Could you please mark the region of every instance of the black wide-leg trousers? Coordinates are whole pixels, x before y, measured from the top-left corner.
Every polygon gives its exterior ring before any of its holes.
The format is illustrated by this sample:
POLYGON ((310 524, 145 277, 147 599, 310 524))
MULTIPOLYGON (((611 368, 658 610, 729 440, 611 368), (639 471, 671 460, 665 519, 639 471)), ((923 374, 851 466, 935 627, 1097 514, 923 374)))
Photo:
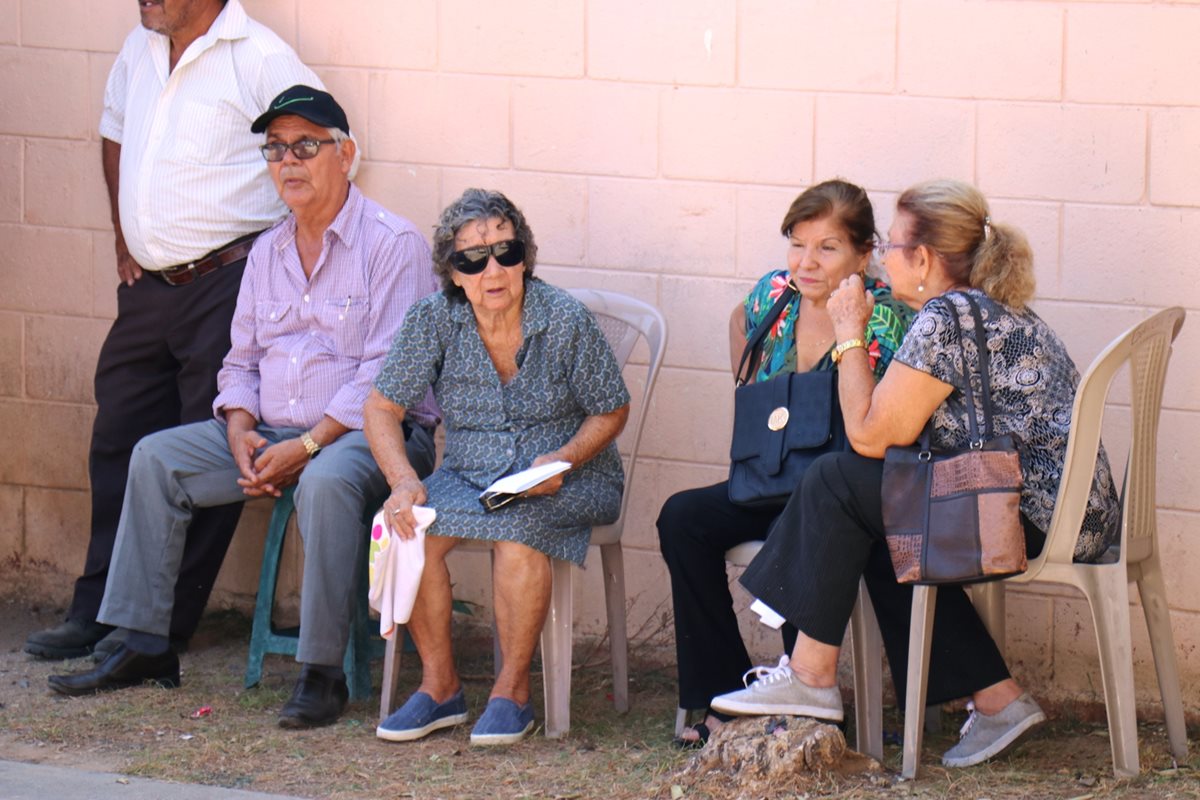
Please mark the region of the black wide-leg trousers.
MULTIPOLYGON (((713 697, 742 687, 742 676, 752 665, 740 633, 729 587, 724 554, 728 549, 745 542, 765 539, 769 528, 783 506, 744 507, 729 501, 727 481, 711 486, 687 490, 671 496, 664 505, 657 522, 661 551, 670 573, 674 611, 680 708, 705 710, 713 697)), ((795 631, 786 625, 783 632, 785 649, 790 651, 795 641, 795 631)))
MULTIPOLYGON (((897 583, 884 536, 881 501, 882 461, 846 452, 825 455, 812 464, 771 530, 765 545, 740 579, 744 586, 811 638, 839 647, 856 600, 859 577, 865 578, 880 627, 896 692, 902 705, 905 694, 912 587, 897 583)), ((941 586, 937 596, 927 694, 930 705, 964 697, 1009 677, 1007 666, 962 586, 941 586)), ((1036 553, 1045 539, 1039 531, 1026 523, 1027 546, 1036 553)))
MULTIPOLYGON (((148 272, 130 287, 122 283, 118 289, 118 315, 102 347, 95 376, 97 410, 89 457, 92 504, 91 534, 83 573, 77 580, 68 619, 95 622, 104 593, 124 497, 132 449, 142 437, 162 429, 212 418, 217 374, 230 347, 230 328, 245 262, 243 258, 183 286, 171 286, 148 272)), ((189 531, 176 591, 170 637, 186 640, 195 632, 240 516, 242 503, 197 510, 189 531)))

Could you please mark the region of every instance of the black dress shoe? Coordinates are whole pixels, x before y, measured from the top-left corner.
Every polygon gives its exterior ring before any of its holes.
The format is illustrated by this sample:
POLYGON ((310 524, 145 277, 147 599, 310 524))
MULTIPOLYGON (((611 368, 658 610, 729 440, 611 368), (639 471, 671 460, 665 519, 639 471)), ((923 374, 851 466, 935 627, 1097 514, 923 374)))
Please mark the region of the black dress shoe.
POLYGON ((278 723, 281 728, 296 729, 325 726, 335 722, 343 712, 348 702, 348 690, 345 678, 334 678, 305 665, 289 700, 281 710, 278 723))
POLYGON ((113 627, 92 621, 68 620, 55 627, 30 634, 27 638, 24 649, 28 653, 49 660, 58 660, 82 657, 92 652, 94 645, 112 631, 113 627))
POLYGON ((177 655, 169 650, 162 655, 150 656, 137 653, 123 645, 94 669, 83 673, 49 676, 48 681, 51 689, 62 694, 73 696, 85 695, 135 686, 150 681, 166 688, 177 688, 180 684, 180 667, 177 655))
MULTIPOLYGON (((117 628, 94 645, 92 651, 92 660, 97 663, 101 663, 118 649, 126 640, 128 633, 127 629, 117 628)), ((171 637, 169 641, 171 650, 178 655, 184 655, 189 650, 189 641, 185 639, 179 639, 171 637)))

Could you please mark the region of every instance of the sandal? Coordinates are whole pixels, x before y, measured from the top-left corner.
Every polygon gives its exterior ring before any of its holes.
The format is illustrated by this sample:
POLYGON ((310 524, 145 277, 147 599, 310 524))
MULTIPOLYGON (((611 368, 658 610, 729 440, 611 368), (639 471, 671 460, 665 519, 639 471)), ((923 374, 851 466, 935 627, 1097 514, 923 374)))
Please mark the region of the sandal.
POLYGON ((681 736, 673 738, 672 742, 672 746, 680 750, 694 750, 703 748, 707 742, 711 735, 711 731, 705 722, 699 722, 684 729, 694 731, 699 735, 697 739, 686 739, 681 736))

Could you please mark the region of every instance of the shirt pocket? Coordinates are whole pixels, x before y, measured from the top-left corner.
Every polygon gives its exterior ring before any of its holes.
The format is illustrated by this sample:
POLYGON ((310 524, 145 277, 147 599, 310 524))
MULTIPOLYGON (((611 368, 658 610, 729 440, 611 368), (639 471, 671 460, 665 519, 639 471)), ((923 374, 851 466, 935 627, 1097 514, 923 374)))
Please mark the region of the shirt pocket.
POLYGON ((320 305, 318 310, 321 326, 334 353, 339 356, 348 356, 360 359, 364 354, 369 324, 369 305, 367 297, 348 296, 342 299, 328 299, 320 305))
POLYGON ((283 336, 293 323, 294 315, 291 304, 277 301, 258 301, 255 305, 255 317, 256 339, 261 347, 270 347, 279 337, 283 336))

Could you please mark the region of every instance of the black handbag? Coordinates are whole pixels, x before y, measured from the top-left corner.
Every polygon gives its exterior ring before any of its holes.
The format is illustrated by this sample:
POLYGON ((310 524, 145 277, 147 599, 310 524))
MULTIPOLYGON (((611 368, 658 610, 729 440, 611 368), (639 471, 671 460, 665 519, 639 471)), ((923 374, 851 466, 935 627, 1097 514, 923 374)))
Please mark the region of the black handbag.
POLYGON ((784 374, 760 383, 749 383, 761 357, 762 344, 768 331, 797 294, 790 282, 767 315, 750 335, 738 368, 734 400, 735 404, 728 492, 730 501, 745 506, 782 505, 800 482, 807 467, 820 455, 846 449, 847 444, 837 392, 836 372, 830 371, 812 371, 784 374))
MULTIPOLYGON (((964 390, 971 444, 964 449, 938 450, 930 446, 932 419, 925 427, 915 446, 887 448, 884 462, 881 499, 886 540, 898 582, 929 585, 991 581, 1026 571, 1026 545, 1019 507, 1023 482, 1016 442, 1010 435, 994 436, 988 352, 981 312, 974 298, 964 293, 974 319, 976 341, 980 358, 983 431, 977 422, 970 376, 964 371, 964 390)), ((956 311, 951 304, 952 318, 961 346, 962 334, 956 311)), ((962 363, 967 370, 965 349, 962 363)))

